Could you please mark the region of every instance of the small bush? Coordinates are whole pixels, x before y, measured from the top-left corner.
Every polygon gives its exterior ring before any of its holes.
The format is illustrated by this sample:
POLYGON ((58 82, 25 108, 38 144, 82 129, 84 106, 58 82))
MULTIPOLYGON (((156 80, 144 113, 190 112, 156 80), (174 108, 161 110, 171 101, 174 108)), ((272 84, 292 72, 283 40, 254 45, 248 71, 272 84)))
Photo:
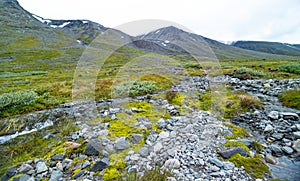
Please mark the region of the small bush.
POLYGON ((285 92, 279 95, 278 97, 282 102, 284 106, 293 108, 300 109, 300 90, 291 90, 286 92, 285 92))
POLYGON ((255 70, 249 68, 241 67, 243 68, 238 68, 236 69, 236 73, 241 74, 249 74, 253 76, 263 77, 267 75, 263 72, 255 70))
POLYGON ((26 91, 22 91, 7 93, 3 93, 5 94, 0 95, 0 110, 5 109, 6 109, 18 106, 29 105, 35 102, 37 97, 37 95, 34 91, 24 90, 26 91))
POLYGON ((156 87, 156 82, 148 81, 127 81, 129 82, 124 82, 119 85, 114 87, 114 93, 118 96, 134 96, 143 95, 154 92, 154 91, 158 90, 157 85, 156 87))
POLYGON ((278 70, 283 72, 292 73, 299 75, 300 75, 300 64, 282 64, 284 65, 280 65, 278 68, 278 70))
POLYGON ((239 95, 238 97, 240 101, 240 104, 242 108, 261 108, 262 106, 262 104, 260 100, 251 96, 242 94, 243 95, 239 95))

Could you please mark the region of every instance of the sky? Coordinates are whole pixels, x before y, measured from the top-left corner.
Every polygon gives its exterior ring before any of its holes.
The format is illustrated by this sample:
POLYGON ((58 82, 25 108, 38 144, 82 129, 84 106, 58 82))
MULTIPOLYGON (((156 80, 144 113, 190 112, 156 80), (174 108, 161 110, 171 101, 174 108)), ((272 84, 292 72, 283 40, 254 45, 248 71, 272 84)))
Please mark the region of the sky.
MULTIPOLYGON (((149 1, 143 0, 51 0, 18 0, 21 6, 31 13, 38 15, 44 18, 55 19, 87 19, 98 23, 104 26, 114 28, 135 21, 150 19, 162 22, 158 20, 164 20, 164 22, 173 22, 186 28, 197 34, 220 41, 254 40, 259 41, 272 41, 296 44, 300 44, 300 0, 153 0, 149 1)), ((151 25, 152 29, 147 26, 136 26, 134 31, 124 32, 132 35, 141 34, 164 25, 159 23, 155 26, 151 25)))

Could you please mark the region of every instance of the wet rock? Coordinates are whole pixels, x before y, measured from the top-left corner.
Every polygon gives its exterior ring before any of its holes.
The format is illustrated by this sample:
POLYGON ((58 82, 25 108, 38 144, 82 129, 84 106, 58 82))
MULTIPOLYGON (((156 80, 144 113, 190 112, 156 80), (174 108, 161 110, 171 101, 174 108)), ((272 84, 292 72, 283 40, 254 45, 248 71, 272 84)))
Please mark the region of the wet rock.
POLYGON ((218 152, 223 158, 227 159, 233 156, 234 155, 239 153, 240 155, 244 156, 248 156, 248 155, 247 151, 243 148, 239 147, 235 147, 237 148, 233 148, 218 152))
POLYGON ((282 115, 284 119, 289 119, 296 120, 300 117, 295 113, 287 112, 282 112, 281 115, 282 115))
POLYGON ((297 139, 299 139, 300 137, 300 131, 296 131, 298 132, 293 132, 293 136, 297 139))
POLYGON ((98 139, 92 139, 87 145, 85 150, 85 154, 89 156, 96 155, 98 155, 102 148, 102 141, 98 139))
POLYGON ((133 134, 132 137, 132 143, 135 144, 139 143, 142 139, 143 137, 143 135, 139 134, 133 134))
POLYGON ((278 156, 282 156, 282 154, 283 154, 280 146, 276 145, 271 145, 270 148, 273 154, 273 155, 278 156))
POLYGON ((293 149, 287 146, 283 146, 285 147, 282 147, 283 152, 284 152, 289 155, 293 153, 293 149))
POLYGON ((293 146, 292 146, 294 150, 300 153, 300 139, 297 140, 293 142, 293 146))
POLYGON ((73 142, 66 142, 65 145, 73 149, 79 148, 81 145, 81 144, 73 142))
POLYGON ((129 141, 124 137, 119 137, 115 142, 115 149, 119 151, 122 150, 123 150, 129 147, 130 145, 129 141))
POLYGON ((219 167, 220 168, 224 167, 223 166, 223 162, 218 159, 214 157, 215 158, 209 157, 208 159, 208 163, 209 162, 219 167))
POLYGON ((284 134, 280 133, 274 133, 274 135, 273 133, 271 137, 275 139, 276 140, 281 140, 284 136, 284 134))
POLYGON ((102 161, 98 161, 93 165, 92 166, 89 170, 90 172, 94 172, 101 171, 108 167, 108 164, 102 161))
POLYGON ((76 179, 76 180, 81 177, 81 176, 85 174, 85 172, 86 171, 82 170, 81 171, 74 175, 74 179, 76 179))
POLYGON ((63 175, 64 174, 60 171, 53 171, 52 173, 49 181, 58 181, 63 175))
POLYGON ((45 172, 49 169, 48 168, 45 163, 44 161, 39 161, 36 165, 36 172, 37 174, 45 172))
POLYGON ((176 169, 180 168, 180 164, 179 160, 175 159, 168 159, 165 163, 163 167, 169 169, 176 169))

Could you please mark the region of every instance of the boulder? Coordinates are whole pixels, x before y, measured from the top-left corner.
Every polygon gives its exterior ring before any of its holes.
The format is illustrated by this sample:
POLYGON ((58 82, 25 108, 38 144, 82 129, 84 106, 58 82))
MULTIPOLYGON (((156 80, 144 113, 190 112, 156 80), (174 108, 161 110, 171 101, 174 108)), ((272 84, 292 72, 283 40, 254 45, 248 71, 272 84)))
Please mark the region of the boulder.
POLYGON ((115 142, 115 149, 119 151, 122 150, 123 150, 129 147, 130 145, 129 141, 124 137, 119 137, 115 142))
POLYGON ((98 155, 102 148, 102 141, 98 139, 92 139, 87 145, 85 150, 85 154, 89 156, 96 155, 98 155))
POLYGON ((232 148, 222 151, 218 152, 223 158, 227 159, 231 157, 236 154, 240 154, 242 156, 248 156, 248 155, 247 151, 243 148, 239 147, 234 147, 236 148, 232 148))

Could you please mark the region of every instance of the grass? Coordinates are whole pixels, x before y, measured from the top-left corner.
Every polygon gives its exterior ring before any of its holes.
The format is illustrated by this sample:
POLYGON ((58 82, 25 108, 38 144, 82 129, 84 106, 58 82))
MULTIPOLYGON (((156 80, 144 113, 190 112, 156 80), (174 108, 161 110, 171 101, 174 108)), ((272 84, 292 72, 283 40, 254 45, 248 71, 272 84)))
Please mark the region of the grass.
POLYGON ((284 72, 291 73, 295 74, 300 75, 300 64, 298 63, 296 64, 283 64, 279 66, 278 65, 278 70, 284 72))
POLYGON ((236 71, 237 74, 242 74, 242 75, 246 74, 250 74, 251 76, 258 77, 265 77, 266 75, 264 72, 256 70, 254 70, 249 68, 244 67, 240 68, 237 68, 236 71))
POLYGON ((173 174, 167 171, 162 171, 159 166, 157 166, 151 170, 146 171, 143 176, 139 177, 138 178, 137 173, 129 173, 122 175, 122 177, 117 180, 119 181, 153 181, 166 181, 168 177, 172 177, 173 175, 173 174))
POLYGON ((226 136, 225 138, 229 140, 229 139, 233 139, 240 138, 240 139, 245 138, 248 136, 249 136, 249 135, 248 131, 244 128, 241 128, 235 125, 231 124, 226 124, 226 126, 232 129, 232 131, 233 135, 231 136, 226 136))
POLYGON ((300 90, 291 90, 287 91, 283 93, 278 96, 279 100, 283 103, 284 106, 294 108, 300 110, 300 90))

